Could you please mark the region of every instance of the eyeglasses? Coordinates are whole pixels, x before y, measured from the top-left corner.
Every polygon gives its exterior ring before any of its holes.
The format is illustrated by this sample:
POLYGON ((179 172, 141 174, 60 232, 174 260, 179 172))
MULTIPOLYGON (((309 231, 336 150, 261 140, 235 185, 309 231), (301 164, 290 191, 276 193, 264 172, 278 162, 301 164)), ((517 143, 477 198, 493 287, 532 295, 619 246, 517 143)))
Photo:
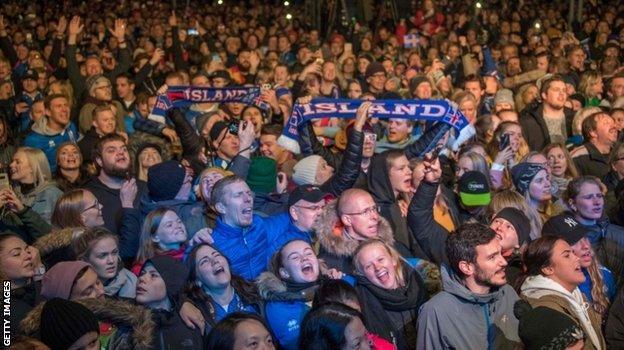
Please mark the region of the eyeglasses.
POLYGON ((374 133, 365 133, 364 136, 364 140, 370 142, 372 142, 376 141, 377 137, 378 136, 374 133))
POLYGON ((103 86, 96 87, 95 90, 102 89, 112 89, 112 85, 101 85, 103 86))
POLYGON ((324 205, 307 206, 295 205, 294 206, 299 208, 306 209, 314 211, 319 211, 323 209, 324 209, 324 205))
POLYGON ((374 212, 375 214, 379 213, 380 209, 380 207, 376 205, 371 207, 370 207, 363 210, 359 212, 351 213, 343 213, 346 215, 363 215, 367 217, 370 217, 374 212))
POLYGON ((83 213, 89 210, 94 209, 100 210, 100 204, 98 200, 96 199, 92 205, 82 210, 81 213, 83 213))

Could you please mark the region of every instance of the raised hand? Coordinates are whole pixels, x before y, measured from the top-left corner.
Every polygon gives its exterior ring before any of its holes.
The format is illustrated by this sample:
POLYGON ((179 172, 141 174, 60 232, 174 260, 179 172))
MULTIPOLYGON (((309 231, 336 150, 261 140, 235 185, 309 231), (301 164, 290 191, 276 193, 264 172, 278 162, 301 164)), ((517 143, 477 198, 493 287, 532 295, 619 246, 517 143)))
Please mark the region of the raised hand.
POLYGON ((178 22, 177 17, 174 10, 171 14, 169 17, 168 21, 169 25, 173 27, 177 27, 178 26, 178 22))
POLYGON ((137 195, 138 191, 136 181, 134 178, 123 182, 120 191, 120 200, 122 204, 122 208, 134 208, 134 201, 137 195))
POLYGON ((372 104, 372 102, 370 101, 366 101, 361 104, 356 113, 356 120, 354 126, 354 130, 361 132, 364 125, 369 115, 369 110, 372 104))
POLYGON ((118 40, 120 43, 125 41, 126 27, 126 21, 123 19, 116 19, 114 24, 114 28, 111 32, 118 40))
POLYGON ((84 28, 84 25, 81 20, 80 16, 74 16, 71 20, 69 24, 69 35, 72 36, 76 36, 81 33, 84 28))

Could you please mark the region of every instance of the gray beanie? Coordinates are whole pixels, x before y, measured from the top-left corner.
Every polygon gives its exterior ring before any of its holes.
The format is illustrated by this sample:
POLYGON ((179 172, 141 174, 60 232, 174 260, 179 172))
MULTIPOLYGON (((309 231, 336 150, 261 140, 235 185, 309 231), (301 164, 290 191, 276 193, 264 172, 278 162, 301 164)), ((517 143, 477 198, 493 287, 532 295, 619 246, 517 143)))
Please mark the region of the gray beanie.
POLYGON ((311 155, 302 159, 296 163, 293 169, 292 180, 298 185, 318 185, 316 182, 316 174, 320 163, 321 157, 317 155, 311 155))
POLYGON ((502 89, 498 91, 497 92, 494 99, 494 106, 495 106, 500 103, 507 103, 511 104, 512 108, 515 108, 515 103, 513 97, 513 93, 511 90, 507 89, 502 89))

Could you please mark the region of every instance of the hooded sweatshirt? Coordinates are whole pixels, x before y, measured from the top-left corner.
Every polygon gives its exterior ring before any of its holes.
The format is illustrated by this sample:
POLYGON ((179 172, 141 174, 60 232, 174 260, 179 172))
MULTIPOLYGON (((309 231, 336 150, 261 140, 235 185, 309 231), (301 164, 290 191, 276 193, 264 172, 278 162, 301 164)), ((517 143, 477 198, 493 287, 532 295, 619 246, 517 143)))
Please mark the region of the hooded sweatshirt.
POLYGON ((32 130, 26 137, 24 141, 24 146, 41 149, 44 152, 50 165, 50 169, 53 174, 56 170, 56 150, 61 143, 70 141, 74 143, 78 141, 79 136, 78 132, 74 124, 70 122, 61 132, 51 130, 48 126, 48 117, 45 116, 40 119, 32 126, 32 130))
MULTIPOLYGON (((597 318, 593 311, 586 302, 581 291, 576 287, 571 293, 558 283, 549 278, 539 275, 527 277, 521 288, 521 294, 528 299, 529 303, 534 307, 541 306, 545 306, 562 312, 571 316, 582 328, 588 339, 585 343, 590 342, 596 350, 605 349, 605 342, 600 331, 600 324, 595 324, 597 318)), ((585 348, 588 348, 587 343, 585 348)))
POLYGON ((443 291, 424 304, 420 311, 418 322, 417 349, 461 349, 472 350, 495 349, 512 349, 520 343, 518 332, 519 323, 513 312, 514 304, 519 298, 511 286, 507 285, 496 288, 491 288, 490 293, 482 295, 476 294, 469 290, 463 283, 459 277, 443 264, 442 271, 443 291))
POLYGON ((387 162, 388 152, 384 152, 376 155, 372 158, 370 167, 376 171, 368 171, 368 188, 375 201, 380 207, 380 214, 390 223, 396 242, 404 245, 411 254, 410 257, 427 258, 410 233, 407 224, 406 218, 402 216, 401 211, 397 203, 397 199, 392 188, 387 167, 387 162))

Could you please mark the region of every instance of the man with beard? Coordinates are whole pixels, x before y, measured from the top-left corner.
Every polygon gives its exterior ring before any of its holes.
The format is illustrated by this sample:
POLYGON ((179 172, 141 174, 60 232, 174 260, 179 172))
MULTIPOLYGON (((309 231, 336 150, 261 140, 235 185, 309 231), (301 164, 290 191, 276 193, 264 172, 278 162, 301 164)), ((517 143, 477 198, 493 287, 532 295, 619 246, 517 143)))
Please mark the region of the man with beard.
POLYGON ((574 117, 574 111, 564 107, 567 97, 566 84, 561 76, 556 75, 543 82, 540 91, 541 103, 527 106, 522 112, 520 116, 520 123, 527 143, 531 151, 540 151, 548 144, 557 142, 564 143, 568 137, 572 135, 572 121, 574 117))
POLYGON ((441 349, 445 348, 470 349, 493 349, 512 348, 520 342, 518 334, 518 321, 513 312, 514 303, 519 299, 512 287, 506 284, 505 268, 507 263, 502 254, 502 249, 494 231, 485 225, 474 223, 461 225, 446 241, 446 252, 450 266, 442 265, 443 290, 422 306, 418 320, 417 349, 441 349))
POLYGON ((588 175, 595 176, 602 178, 611 170, 611 166, 609 162, 611 152, 618 139, 618 131, 617 126, 614 120, 609 114, 602 112, 597 112, 587 117, 582 124, 582 131, 585 142, 583 145, 573 150, 571 155, 574 162, 581 175, 588 175))
MULTIPOLYGON (((104 221, 104 226, 112 232, 117 233, 120 227, 122 215, 122 203, 120 197, 120 190, 125 186, 127 187, 134 179, 131 173, 131 163, 129 154, 125 140, 122 136, 113 133, 101 137, 95 145, 93 158, 99 170, 99 174, 93 177, 85 184, 85 188, 92 192, 102 206, 102 214, 104 221)), ((133 202, 134 208, 138 208, 142 195, 147 193, 147 188, 145 182, 136 179, 137 190, 137 194, 133 202)))

